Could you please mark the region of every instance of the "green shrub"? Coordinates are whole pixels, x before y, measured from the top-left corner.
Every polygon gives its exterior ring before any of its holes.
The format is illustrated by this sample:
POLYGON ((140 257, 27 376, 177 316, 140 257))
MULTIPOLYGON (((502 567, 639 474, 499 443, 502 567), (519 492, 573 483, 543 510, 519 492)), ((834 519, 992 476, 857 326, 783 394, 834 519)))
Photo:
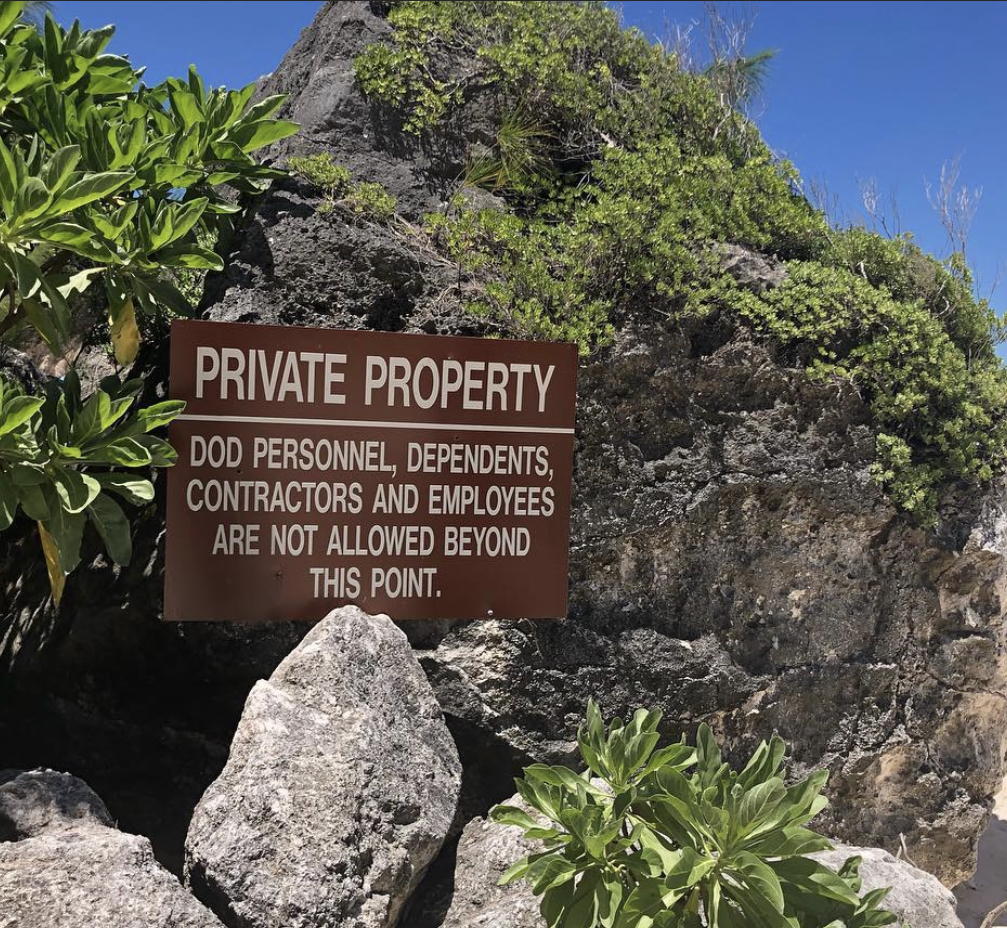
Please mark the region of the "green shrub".
POLYGON ((144 384, 138 379, 121 383, 116 376, 108 379, 84 401, 76 374, 72 371, 61 381, 49 381, 45 397, 27 397, 19 386, 0 381, 0 532, 10 527, 19 509, 37 522, 56 600, 61 596, 65 577, 78 565, 84 528, 88 521, 96 529, 114 563, 129 564, 132 552, 130 523, 114 496, 136 506, 152 502, 155 490, 150 480, 121 471, 128 469, 171 466, 176 459, 174 448, 148 433, 170 422, 185 406, 181 401, 168 401, 137 409, 135 401, 144 384))
MULTIPOLYGON (((255 84, 238 91, 207 89, 194 68, 185 81, 172 78, 149 88, 126 58, 104 53, 114 29, 83 30, 78 22, 65 30, 48 14, 41 30, 21 20, 25 3, 0 3, 0 285, 0 338, 25 337, 33 329, 59 363, 72 361, 69 340, 82 295, 106 308, 111 351, 118 365, 132 365, 149 321, 192 312, 192 293, 202 272, 222 268, 222 259, 210 248, 238 208, 220 189, 226 185, 240 193, 258 193, 278 171, 258 165, 250 153, 295 131, 297 126, 271 118, 284 97, 271 97, 251 105, 255 84)), ((105 382, 99 390, 82 397, 72 370, 61 387, 50 383, 45 397, 29 397, 0 377, 0 530, 7 528, 19 510, 38 522, 57 604, 67 575, 78 562, 81 534, 88 520, 97 530, 112 557, 121 563, 130 556, 120 511, 104 489, 132 488, 119 494, 132 503, 149 497, 146 483, 131 476, 122 484, 117 469, 169 465, 174 458, 165 443, 146 434, 178 414, 178 403, 134 409, 141 384, 105 382)))
POLYGON ((785 746, 778 737, 761 744, 742 771, 730 769, 707 725, 700 728, 695 749, 682 742, 658 749, 660 712, 639 710, 626 725, 616 718, 607 729, 593 701, 577 739, 586 770, 579 774, 565 767, 532 765, 516 783, 521 797, 533 814, 514 806, 498 806, 491 812, 493 821, 522 828, 527 839, 542 842, 544 849, 513 864, 500 882, 524 879, 541 899, 541 910, 548 928, 732 928, 755 925, 773 928, 873 928, 894 923, 897 917, 879 906, 888 890, 879 888, 860 897, 859 858, 850 858, 838 874, 806 855, 832 847, 826 839, 804 826, 829 804, 821 794, 828 775, 824 770, 788 787, 783 765, 785 746))
POLYGON ((330 154, 324 153, 318 155, 299 157, 294 155, 288 159, 288 169, 320 188, 327 198, 333 201, 343 195, 350 187, 351 175, 348 169, 333 162, 330 154))
POLYGON ((899 506, 932 524, 942 484, 957 479, 985 481, 1004 467, 1007 376, 995 350, 1004 328, 986 301, 977 299, 962 256, 942 262, 923 253, 908 236, 889 240, 860 228, 835 230, 804 200, 795 168, 774 158, 753 125, 724 102, 710 78, 680 70, 675 59, 633 30, 621 30, 616 15, 600 3, 415 2, 393 4, 390 41, 369 46, 357 60, 357 78, 366 93, 401 111, 410 131, 430 134, 470 97, 496 118, 495 139, 472 154, 463 182, 489 187, 505 200, 505 209, 478 212, 454 204, 425 222, 433 241, 465 271, 467 306, 525 336, 576 341, 584 355, 607 343, 619 322, 636 312, 674 318, 717 312, 792 348, 814 377, 838 377, 853 383, 872 409, 878 438, 874 475, 899 506), (744 245, 786 260, 789 277, 784 286, 760 295, 744 290, 723 272, 715 246, 719 241, 744 245))
POLYGON ((394 216, 396 205, 396 198, 388 193, 381 184, 372 182, 362 182, 354 185, 347 197, 347 205, 356 214, 366 216, 378 222, 386 222, 394 216))
POLYGON ((370 182, 352 183, 351 172, 345 167, 334 163, 329 152, 312 156, 288 158, 288 166, 290 170, 321 189, 325 199, 317 210, 324 213, 340 207, 353 215, 362 216, 377 222, 388 222, 395 214, 396 200, 381 184, 370 182))

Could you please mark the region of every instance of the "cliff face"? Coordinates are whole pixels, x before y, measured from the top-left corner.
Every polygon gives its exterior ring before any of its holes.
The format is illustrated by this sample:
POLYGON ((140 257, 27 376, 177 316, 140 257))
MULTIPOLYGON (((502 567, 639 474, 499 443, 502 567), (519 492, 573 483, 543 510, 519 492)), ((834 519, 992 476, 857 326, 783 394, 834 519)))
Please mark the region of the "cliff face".
MULTIPOLYGON (((869 413, 851 387, 812 380, 788 358, 724 318, 675 323, 633 306, 613 343, 584 363, 580 379, 570 614, 566 622, 415 624, 407 627, 458 743, 463 763, 463 820, 511 794, 510 775, 527 760, 566 760, 589 694, 610 714, 648 705, 663 708, 669 733, 709 721, 737 756, 776 730, 791 744, 797 768, 829 765, 833 806, 822 826, 846 840, 896 849, 903 837, 913 860, 952 884, 969 873, 990 796, 1001 781, 1006 725, 1001 594, 1005 523, 999 490, 982 498, 952 489, 946 496, 939 533, 916 528, 881 496, 868 473, 874 442, 869 413)), ((88 779, 123 825, 152 834, 161 857, 176 864, 189 811, 223 763, 244 697, 304 633, 304 628, 173 627, 159 624, 163 521, 158 507, 142 523, 133 567, 117 573, 99 558, 72 580, 58 617, 40 607, 45 572, 31 538, 0 541, 0 630, 9 710, 0 721, 0 766, 56 765, 88 779)), ((459 270, 399 230, 316 212, 312 189, 288 178, 277 185, 238 231, 225 273, 209 283, 205 314, 209 319, 448 333, 479 333, 481 322, 460 309, 455 286, 459 270)), ((273 155, 329 153, 361 180, 381 182, 398 199, 400 214, 411 220, 450 197, 470 142, 481 134, 478 103, 469 104, 436 140, 422 143, 398 130, 394 115, 367 102, 353 82, 353 57, 388 30, 377 3, 327 4, 263 89, 291 93, 285 114, 304 128, 273 155)), ((749 287, 772 287, 784 273, 773 261, 737 251, 737 277, 749 287)))

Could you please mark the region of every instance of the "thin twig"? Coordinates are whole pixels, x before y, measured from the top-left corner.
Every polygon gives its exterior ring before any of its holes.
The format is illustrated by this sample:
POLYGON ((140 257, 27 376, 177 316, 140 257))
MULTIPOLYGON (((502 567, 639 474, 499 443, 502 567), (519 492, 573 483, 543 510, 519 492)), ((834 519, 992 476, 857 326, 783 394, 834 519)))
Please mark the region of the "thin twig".
POLYGON ((988 913, 981 924, 980 928, 993 928, 998 917, 1005 912, 1007 912, 1007 901, 1004 901, 988 913))

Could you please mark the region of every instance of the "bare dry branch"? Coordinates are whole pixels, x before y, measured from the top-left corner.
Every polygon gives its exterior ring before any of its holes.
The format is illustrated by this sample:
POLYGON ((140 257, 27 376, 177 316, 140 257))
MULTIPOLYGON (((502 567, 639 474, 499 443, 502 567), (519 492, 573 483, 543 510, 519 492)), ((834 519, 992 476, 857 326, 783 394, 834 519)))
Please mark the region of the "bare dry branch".
POLYGON ((928 201, 937 213, 947 236, 951 251, 966 255, 969 232, 982 194, 982 188, 969 188, 964 184, 960 184, 960 155, 941 164, 938 181, 935 186, 925 179, 925 188, 928 201))

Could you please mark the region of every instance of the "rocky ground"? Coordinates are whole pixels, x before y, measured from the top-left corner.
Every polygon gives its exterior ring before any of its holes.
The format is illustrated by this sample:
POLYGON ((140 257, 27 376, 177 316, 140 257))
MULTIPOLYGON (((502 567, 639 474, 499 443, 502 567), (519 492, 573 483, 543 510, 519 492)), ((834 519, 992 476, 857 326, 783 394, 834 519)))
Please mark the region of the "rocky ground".
MULTIPOLYGON (((348 606, 319 623, 266 680, 252 688, 237 728, 227 765, 198 803, 188 830, 184 887, 155 861, 148 839, 118 831, 106 806, 83 782, 67 774, 41 770, 0 775, 0 928, 140 928, 384 928, 441 925, 445 928, 540 928, 537 901, 524 884, 497 885, 502 872, 516 859, 537 849, 514 828, 475 818, 466 824, 455 847, 431 869, 446 847, 457 812, 462 773, 454 743, 432 689, 405 635, 385 616, 372 617, 348 606)), ((819 858, 837 870, 849 856, 863 856, 864 891, 890 885, 889 907, 915 928, 961 928, 951 895, 934 877, 878 849, 843 846, 819 858)))

